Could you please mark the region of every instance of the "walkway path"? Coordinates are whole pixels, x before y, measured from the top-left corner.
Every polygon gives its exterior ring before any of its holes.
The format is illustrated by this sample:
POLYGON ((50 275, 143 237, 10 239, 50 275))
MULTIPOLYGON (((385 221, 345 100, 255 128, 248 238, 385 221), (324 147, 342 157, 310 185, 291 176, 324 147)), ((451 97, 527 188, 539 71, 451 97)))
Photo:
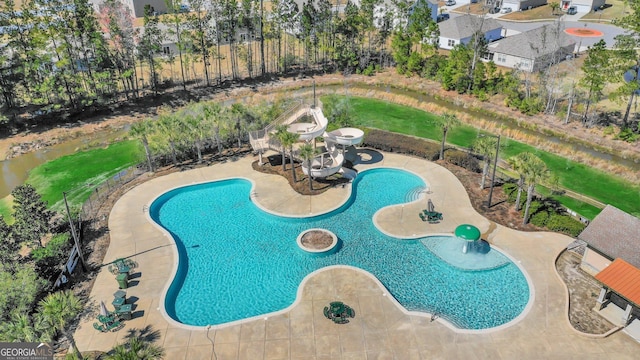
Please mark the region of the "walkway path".
MULTIPOLYGON (((350 194, 350 186, 336 188, 316 197, 302 196, 294 192, 283 178, 252 171, 250 156, 223 164, 176 173, 151 180, 129 191, 114 206, 109 219, 111 245, 105 258, 105 265, 120 257, 130 257, 138 263, 137 272, 127 296, 136 300, 134 319, 126 322, 126 328, 114 333, 100 333, 93 329, 94 316, 82 321, 75 334, 79 349, 107 351, 124 339, 130 329, 150 326, 161 334, 156 343, 166 349, 166 359, 431 359, 435 358, 456 359, 578 359, 597 358, 634 359, 640 350, 640 344, 620 332, 603 339, 591 338, 577 333, 569 326, 566 313, 566 289, 555 272, 554 263, 556 257, 573 239, 554 233, 524 233, 493 225, 474 211, 463 187, 451 173, 434 163, 406 156, 360 150, 361 160, 355 165, 358 170, 383 166, 403 168, 422 176, 429 185, 428 196, 446 218, 439 224, 426 225, 416 213, 427 204, 425 199, 379 212, 375 219, 381 230, 402 237, 435 233, 451 233, 459 223, 468 222, 491 234, 489 241, 514 257, 527 272, 535 288, 535 301, 521 321, 505 329, 472 334, 456 331, 439 319, 433 322, 428 314, 409 313, 399 306, 374 277, 360 270, 347 267, 335 267, 317 272, 302 285, 296 303, 281 312, 262 319, 205 329, 184 326, 164 317, 159 306, 177 259, 173 241, 150 222, 146 209, 155 197, 174 187, 235 176, 252 179, 256 184, 252 197, 259 206, 277 213, 305 216, 327 211, 339 206, 350 194), (356 316, 349 324, 337 325, 324 318, 322 310, 329 301, 340 300, 355 308, 356 316)), ((93 305, 112 299, 118 283, 105 267, 98 276, 91 294, 93 305)))

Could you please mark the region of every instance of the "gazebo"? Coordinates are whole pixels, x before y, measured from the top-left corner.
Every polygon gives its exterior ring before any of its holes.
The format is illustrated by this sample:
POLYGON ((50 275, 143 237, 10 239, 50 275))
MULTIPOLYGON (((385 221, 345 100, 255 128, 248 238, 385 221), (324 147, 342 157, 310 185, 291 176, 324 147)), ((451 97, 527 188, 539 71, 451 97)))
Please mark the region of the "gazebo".
POLYGON ((461 239, 466 240, 465 244, 464 244, 462 252, 467 254, 469 244, 474 242, 480 239, 481 235, 480 230, 476 227, 472 225, 468 224, 463 224, 456 227, 455 232, 454 231, 455 236, 461 239))

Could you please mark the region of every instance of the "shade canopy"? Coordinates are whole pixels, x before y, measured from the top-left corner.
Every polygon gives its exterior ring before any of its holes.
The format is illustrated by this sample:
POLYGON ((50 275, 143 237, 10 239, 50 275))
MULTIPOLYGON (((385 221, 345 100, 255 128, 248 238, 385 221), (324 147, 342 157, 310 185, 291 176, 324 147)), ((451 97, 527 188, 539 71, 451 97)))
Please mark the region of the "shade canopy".
POLYGON ((100 315, 104 316, 108 316, 109 314, 105 304, 104 301, 100 301, 100 315))
POLYGON ((469 241, 475 241, 480 239, 481 235, 480 230, 476 227, 472 225, 468 224, 463 224, 458 226, 455 230, 455 236, 462 239, 469 241))

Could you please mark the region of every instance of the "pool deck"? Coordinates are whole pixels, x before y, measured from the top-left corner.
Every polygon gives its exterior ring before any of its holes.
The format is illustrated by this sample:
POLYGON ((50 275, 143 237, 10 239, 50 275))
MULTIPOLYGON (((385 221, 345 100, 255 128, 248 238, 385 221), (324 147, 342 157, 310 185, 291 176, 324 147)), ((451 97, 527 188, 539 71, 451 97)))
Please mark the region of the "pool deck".
POLYGON ((335 267, 315 273, 304 281, 293 306, 267 317, 206 329, 187 328, 164 317, 159 305, 177 260, 174 243, 167 234, 149 221, 148 206, 159 195, 175 187, 231 177, 241 177, 253 180, 255 187, 251 196, 258 205, 275 213, 302 216, 324 213, 341 205, 350 195, 350 185, 334 188, 318 196, 303 196, 294 192, 282 177, 254 172, 250 163, 258 158, 249 156, 221 164, 176 173, 153 179, 134 188, 121 197, 112 209, 109 220, 111 242, 104 265, 122 257, 132 258, 138 265, 134 270, 127 298, 134 302, 134 319, 125 322, 125 327, 116 332, 100 333, 93 328, 101 299, 110 308, 118 284, 105 265, 98 275, 90 296, 93 313, 83 318, 74 336, 80 350, 107 351, 125 339, 130 330, 148 327, 159 335, 155 342, 166 350, 165 359, 414 359, 606 359, 635 359, 640 350, 640 344, 620 331, 604 338, 586 336, 573 330, 567 319, 567 290, 556 273, 554 263, 557 255, 573 240, 566 236, 548 232, 525 233, 494 224, 475 212, 461 183, 446 169, 434 163, 411 157, 359 148, 360 159, 354 166, 359 171, 382 166, 406 169, 424 178, 430 187, 417 202, 380 210, 373 220, 386 233, 405 238, 435 234, 451 234, 458 225, 466 222, 478 227, 489 242, 514 258, 527 273, 534 288, 535 297, 529 310, 515 323, 502 329, 479 332, 456 331, 440 318, 406 312, 371 275, 349 267, 335 267), (323 316, 323 307, 336 300, 343 301, 355 310, 356 316, 348 324, 336 325, 323 316), (431 199, 436 210, 445 214, 442 223, 429 224, 420 220, 417 213, 426 207, 426 199, 431 199))

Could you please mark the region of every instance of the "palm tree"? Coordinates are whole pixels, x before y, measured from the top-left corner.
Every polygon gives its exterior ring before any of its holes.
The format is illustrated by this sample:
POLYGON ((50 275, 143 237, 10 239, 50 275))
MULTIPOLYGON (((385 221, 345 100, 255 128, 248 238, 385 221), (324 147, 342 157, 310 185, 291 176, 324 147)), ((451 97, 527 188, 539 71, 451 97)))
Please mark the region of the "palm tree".
POLYGON ((527 189, 527 198, 523 222, 523 225, 528 223, 529 218, 529 214, 531 202, 534 194, 536 184, 537 184, 549 178, 549 171, 545 163, 541 159, 536 156, 532 154, 530 158, 526 164, 525 176, 525 180, 528 186, 527 189))
POLYGON ((311 143, 307 142, 299 148, 299 155, 305 160, 306 166, 308 170, 309 188, 312 192, 313 188, 313 183, 311 175, 311 161, 317 153, 317 150, 311 143))
POLYGON ((485 180, 487 176, 490 164, 491 164, 491 159, 495 157, 497 138, 491 137, 483 136, 485 137, 480 137, 475 140, 472 146, 473 151, 478 154, 482 156, 485 162, 484 164, 480 187, 480 189, 485 189, 485 180))
POLYGON ((286 146, 285 142, 289 132, 288 133, 287 126, 285 125, 277 125, 275 130, 276 130, 274 135, 276 138, 280 143, 282 147, 282 163, 283 171, 287 170, 286 169, 286 163, 285 159, 286 153, 286 146))
POLYGON ((515 209, 518 211, 520 210, 521 202, 521 194, 524 188, 525 180, 525 174, 527 169, 527 165, 530 161, 533 154, 527 152, 519 153, 519 154, 508 159, 507 161, 514 171, 516 171, 519 175, 517 196, 515 205, 515 209))
POLYGON ((38 315, 43 322, 53 334, 60 332, 68 339, 74 352, 77 354, 79 359, 83 359, 74 339, 72 333, 68 328, 71 322, 79 315, 83 308, 80 300, 69 290, 49 294, 46 298, 40 301, 38 315))
POLYGON ((135 123, 131 126, 130 133, 131 136, 138 138, 141 140, 144 147, 147 160, 148 166, 150 172, 154 172, 150 149, 149 148, 148 136, 152 130, 153 124, 150 120, 146 119, 145 120, 135 123))
POLYGON ((21 314, 13 315, 10 321, 0 325, 0 331, 3 335, 3 341, 12 342, 30 342, 45 341, 49 340, 46 333, 43 333, 43 328, 37 323, 33 325, 29 315, 23 313, 21 314), (42 338, 47 336, 47 339, 42 338))
POLYGON ((284 140, 283 145, 285 147, 289 148, 291 168, 292 174, 292 178, 294 183, 297 182, 296 174, 295 170, 294 157, 293 146, 299 139, 299 134, 287 131, 283 139, 284 140))
POLYGON ((107 357, 108 360, 149 360, 162 359, 165 354, 164 349, 149 342, 144 341, 136 337, 132 337, 126 343, 118 345, 112 349, 111 353, 107 357))
POLYGON ((447 134, 450 129, 460 124, 460 121, 454 113, 446 112, 441 115, 442 120, 440 125, 443 131, 443 135, 439 157, 439 161, 444 159, 444 153, 447 134))
POLYGON ((202 144, 206 134, 206 129, 204 125, 203 119, 203 115, 194 116, 189 115, 184 118, 185 126, 186 124, 190 137, 194 140, 199 164, 202 163, 202 144))
POLYGON ((181 133, 180 129, 179 119, 175 115, 171 114, 164 114, 159 116, 157 124, 162 133, 161 135, 168 141, 170 148, 172 157, 172 161, 174 165, 178 165, 176 150, 176 144, 181 133))
POLYGON ((222 121, 222 109, 219 104, 215 103, 206 103, 202 109, 203 113, 204 121, 207 125, 212 131, 213 135, 213 139, 217 145, 218 153, 219 155, 222 151, 222 146, 220 136, 220 129, 222 121))

